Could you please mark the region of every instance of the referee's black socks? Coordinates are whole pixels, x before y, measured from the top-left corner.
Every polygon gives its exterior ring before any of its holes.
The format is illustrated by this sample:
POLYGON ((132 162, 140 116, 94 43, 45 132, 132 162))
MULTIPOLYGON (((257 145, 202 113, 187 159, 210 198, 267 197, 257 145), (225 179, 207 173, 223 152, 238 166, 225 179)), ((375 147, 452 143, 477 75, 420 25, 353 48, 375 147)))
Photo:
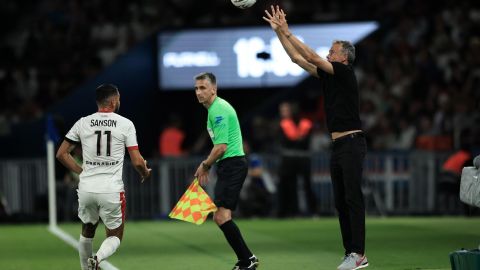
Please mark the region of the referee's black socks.
POLYGON ((253 255, 247 246, 243 238, 239 229, 233 221, 234 220, 230 220, 219 226, 223 232, 228 242, 236 254, 239 261, 244 262, 248 265, 249 259, 253 255))

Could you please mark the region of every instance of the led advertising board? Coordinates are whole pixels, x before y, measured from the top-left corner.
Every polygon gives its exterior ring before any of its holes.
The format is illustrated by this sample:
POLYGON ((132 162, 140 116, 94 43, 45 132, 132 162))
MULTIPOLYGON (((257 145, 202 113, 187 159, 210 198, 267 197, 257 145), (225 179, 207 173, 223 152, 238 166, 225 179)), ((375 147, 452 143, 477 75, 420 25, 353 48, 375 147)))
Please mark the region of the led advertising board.
MULTIPOLYGON (((234 88, 286 87, 295 85, 307 77, 307 73, 291 61, 273 31, 268 26, 237 28, 184 30, 158 33, 157 47, 159 86, 161 90, 189 90, 193 88, 193 77, 202 72, 213 72, 217 78, 217 83, 222 89, 234 88)), ((375 22, 360 22, 356 23, 340 23, 291 26, 292 32, 323 57, 327 55, 333 40, 348 40, 355 44, 377 29, 379 25, 375 22)))

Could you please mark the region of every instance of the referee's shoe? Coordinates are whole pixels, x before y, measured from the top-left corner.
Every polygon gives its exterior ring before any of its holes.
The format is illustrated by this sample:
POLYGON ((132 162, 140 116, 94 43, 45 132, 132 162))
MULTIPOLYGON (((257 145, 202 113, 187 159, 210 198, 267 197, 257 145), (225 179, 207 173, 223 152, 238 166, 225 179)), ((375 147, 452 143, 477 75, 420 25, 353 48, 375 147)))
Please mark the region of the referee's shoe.
POLYGON ((246 264, 242 264, 242 260, 237 262, 232 270, 255 270, 259 266, 259 262, 258 258, 254 255, 252 255, 249 259, 246 264))

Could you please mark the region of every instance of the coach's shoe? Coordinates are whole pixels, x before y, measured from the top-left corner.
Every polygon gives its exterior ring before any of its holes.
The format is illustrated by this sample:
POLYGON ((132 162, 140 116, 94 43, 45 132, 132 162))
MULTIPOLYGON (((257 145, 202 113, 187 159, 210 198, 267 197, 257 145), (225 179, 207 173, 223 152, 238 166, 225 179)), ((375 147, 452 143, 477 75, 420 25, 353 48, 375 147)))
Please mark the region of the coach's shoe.
POLYGON ((87 262, 88 270, 100 270, 99 265, 99 263, 97 259, 97 256, 92 257, 88 258, 87 262))
POLYGON ((232 270, 247 270, 249 269, 254 270, 259 266, 259 262, 258 258, 254 255, 252 255, 249 259, 248 266, 243 265, 242 267, 241 261, 239 261, 237 262, 232 270))
POLYGON ((345 255, 343 262, 336 268, 339 270, 354 270, 364 268, 368 266, 368 261, 366 256, 357 254, 358 253, 351 253, 346 256, 345 255))

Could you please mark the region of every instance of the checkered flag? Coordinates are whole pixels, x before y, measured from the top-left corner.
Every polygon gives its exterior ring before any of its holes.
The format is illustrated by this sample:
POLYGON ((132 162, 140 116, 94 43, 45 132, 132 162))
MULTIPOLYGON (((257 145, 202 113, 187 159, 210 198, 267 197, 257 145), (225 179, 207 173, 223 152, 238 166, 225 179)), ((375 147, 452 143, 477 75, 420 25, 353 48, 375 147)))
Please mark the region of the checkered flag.
POLYGON ((172 210, 169 215, 170 219, 171 218, 177 219, 193 223, 200 225, 205 221, 209 213, 217 210, 216 206, 208 195, 199 184, 197 179, 195 179, 180 199, 176 205, 172 210))

